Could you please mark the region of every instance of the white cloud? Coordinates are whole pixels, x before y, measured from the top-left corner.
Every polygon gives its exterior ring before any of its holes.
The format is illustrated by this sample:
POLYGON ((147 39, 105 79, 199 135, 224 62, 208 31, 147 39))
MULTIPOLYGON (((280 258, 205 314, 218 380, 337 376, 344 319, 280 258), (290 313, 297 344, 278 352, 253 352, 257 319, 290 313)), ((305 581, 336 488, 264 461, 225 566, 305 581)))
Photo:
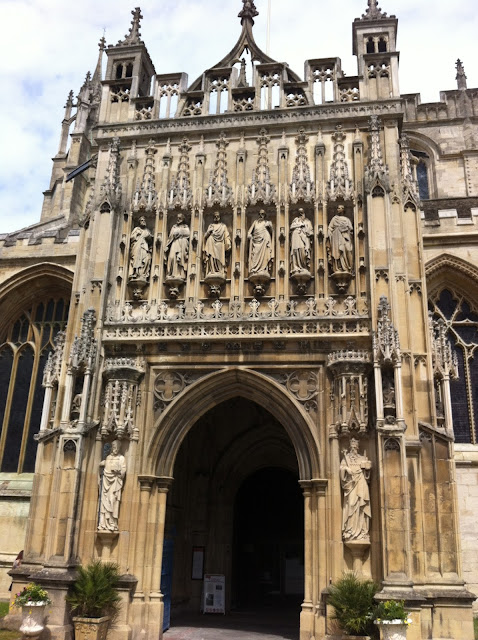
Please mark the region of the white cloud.
MULTIPOLYGON (((57 0, 2 0, 2 12, 4 55, 1 117, 2 167, 0 182, 0 232, 12 231, 39 221, 43 190, 48 188, 51 169, 51 158, 57 151, 64 103, 70 89, 77 93, 88 69, 94 70, 97 56, 97 44, 105 26, 107 43, 115 43, 128 32, 134 0, 81 0, 74 4, 57 0)), ((381 0, 381 9, 399 17, 398 46, 400 53, 400 85, 402 93, 421 92, 422 102, 439 101, 439 91, 456 87, 454 62, 459 57, 464 61, 469 87, 478 86, 478 78, 474 65, 477 55, 478 13, 472 0, 456 0, 453 4, 446 0, 381 0)), ((241 0, 144 0, 141 4, 143 17, 141 33, 158 73, 185 71, 191 83, 203 70, 214 65, 231 49, 240 33, 240 22, 236 16, 242 6, 241 0)), ((356 62, 352 55, 352 21, 365 10, 367 0, 342 0, 336 3, 323 3, 306 0, 272 0, 270 56, 287 63, 301 76, 306 58, 340 56, 346 75, 356 75, 356 62)), ((254 34, 259 46, 265 50, 267 0, 255 0, 260 13, 256 20, 254 34)))

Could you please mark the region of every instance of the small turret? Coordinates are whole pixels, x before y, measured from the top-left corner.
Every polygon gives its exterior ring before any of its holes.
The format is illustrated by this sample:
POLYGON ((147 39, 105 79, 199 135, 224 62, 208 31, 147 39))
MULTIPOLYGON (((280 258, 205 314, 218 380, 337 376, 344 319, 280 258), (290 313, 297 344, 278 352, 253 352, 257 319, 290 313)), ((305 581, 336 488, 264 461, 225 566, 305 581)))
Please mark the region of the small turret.
POLYGON ((138 6, 131 12, 133 17, 128 34, 115 45, 109 45, 106 50, 108 61, 103 89, 100 121, 105 122, 131 121, 136 118, 136 113, 153 107, 153 97, 151 83, 155 70, 145 45, 140 36, 140 22, 142 18, 141 10, 138 6))
POLYGON ((396 41, 398 20, 395 15, 388 16, 378 5, 377 0, 368 0, 368 6, 361 18, 355 18, 353 25, 353 53, 358 57, 358 70, 360 78, 360 93, 361 99, 376 100, 399 96, 398 71, 398 63, 399 55, 396 49, 396 41))

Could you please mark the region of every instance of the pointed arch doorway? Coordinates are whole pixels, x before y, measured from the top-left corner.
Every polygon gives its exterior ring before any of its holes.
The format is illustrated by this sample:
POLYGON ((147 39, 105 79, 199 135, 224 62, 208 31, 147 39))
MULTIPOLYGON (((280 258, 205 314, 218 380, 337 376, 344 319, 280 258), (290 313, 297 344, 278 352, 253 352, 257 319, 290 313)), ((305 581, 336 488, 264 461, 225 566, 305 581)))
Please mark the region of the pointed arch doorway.
POLYGON ((304 507, 297 458, 291 439, 282 425, 269 411, 252 400, 234 395, 206 411, 188 432, 179 448, 174 465, 174 482, 169 493, 166 521, 166 537, 174 540, 172 589, 171 594, 171 625, 182 618, 198 614, 201 609, 203 583, 198 573, 197 559, 202 553, 204 559, 203 574, 221 574, 225 576, 225 607, 228 615, 251 614, 264 620, 275 610, 288 610, 298 629, 300 609, 304 594, 304 507))

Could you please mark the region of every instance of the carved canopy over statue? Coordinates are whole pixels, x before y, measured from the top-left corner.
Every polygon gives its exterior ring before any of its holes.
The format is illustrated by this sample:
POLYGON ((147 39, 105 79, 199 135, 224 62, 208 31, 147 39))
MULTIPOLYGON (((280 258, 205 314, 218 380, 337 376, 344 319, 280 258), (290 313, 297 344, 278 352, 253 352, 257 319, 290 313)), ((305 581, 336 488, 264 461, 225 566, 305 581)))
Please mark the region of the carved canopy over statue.
POLYGON ((100 464, 100 471, 103 469, 100 500, 100 513, 99 517, 98 530, 109 531, 118 531, 118 525, 119 509, 126 470, 125 458, 120 453, 120 443, 116 439, 112 444, 112 449, 110 454, 100 464))
POLYGON ((130 248, 130 258, 129 279, 147 281, 149 280, 151 266, 152 242, 152 235, 150 231, 147 227, 145 219, 143 215, 139 220, 138 224, 131 233, 130 248))
POLYGON ((343 541, 360 540, 369 541, 369 529, 371 516, 370 497, 368 482, 370 477, 371 462, 366 455, 361 455, 358 451, 359 442, 352 437, 349 451, 344 450, 340 468, 340 477, 343 494, 343 541))
POLYGON ((180 212, 177 216, 177 222, 171 228, 165 249, 166 263, 166 279, 182 281, 186 279, 187 266, 189 255, 189 242, 190 230, 184 219, 184 215, 180 212))
POLYGON ((290 227, 290 274, 293 276, 302 272, 309 272, 311 260, 311 239, 313 235, 313 231, 312 224, 308 218, 306 218, 304 210, 300 208, 297 215, 293 220, 290 227))
POLYGON ((345 209, 342 204, 337 208, 337 212, 330 221, 328 228, 328 241, 327 245, 329 262, 332 273, 343 272, 351 273, 353 269, 353 227, 351 221, 344 214, 345 209))
POLYGON ((208 227, 204 237, 203 248, 203 257, 205 277, 217 277, 226 280, 226 255, 230 252, 232 244, 229 232, 226 226, 220 219, 220 214, 217 210, 214 214, 214 221, 208 227))
POLYGON ((264 274, 270 275, 274 254, 274 250, 272 238, 273 234, 273 230, 272 223, 266 219, 266 213, 262 208, 259 212, 258 217, 249 228, 247 236, 249 241, 248 265, 249 275, 264 274))

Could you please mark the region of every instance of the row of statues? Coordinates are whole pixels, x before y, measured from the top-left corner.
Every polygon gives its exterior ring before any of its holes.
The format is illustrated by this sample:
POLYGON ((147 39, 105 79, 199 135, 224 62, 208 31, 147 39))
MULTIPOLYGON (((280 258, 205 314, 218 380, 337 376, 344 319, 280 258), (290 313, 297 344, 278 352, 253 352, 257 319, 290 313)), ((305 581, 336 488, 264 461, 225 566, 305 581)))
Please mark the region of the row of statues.
MULTIPOLYGON (((343 494, 343 508, 342 529, 344 541, 368 541, 371 516, 369 484, 371 463, 367 456, 359 453, 359 443, 355 438, 351 438, 349 450, 343 450, 340 466, 340 478, 343 494)), ((100 464, 100 502, 98 530, 114 532, 118 530, 119 509, 126 471, 125 457, 120 452, 120 443, 116 439, 112 444, 110 453, 100 464)))
MULTIPOLYGON (((249 277, 253 284, 268 281, 271 275, 274 257, 273 224, 267 218, 266 213, 262 208, 248 230, 247 262, 249 277)), ((226 280, 227 265, 232 246, 230 233, 217 210, 204 235, 202 249, 205 281, 213 284, 219 285, 226 280)), ((327 241, 328 259, 332 273, 353 274, 353 224, 345 214, 344 206, 340 205, 328 226, 327 241)), ((181 211, 177 216, 177 222, 171 227, 165 247, 166 283, 178 286, 185 281, 189 256, 190 229, 181 211)), ((311 266, 313 239, 313 226, 301 207, 292 220, 290 227, 290 276, 298 279, 311 277, 311 266)), ((148 282, 150 276, 153 236, 147 227, 145 218, 141 217, 130 235, 129 283, 148 282)))

